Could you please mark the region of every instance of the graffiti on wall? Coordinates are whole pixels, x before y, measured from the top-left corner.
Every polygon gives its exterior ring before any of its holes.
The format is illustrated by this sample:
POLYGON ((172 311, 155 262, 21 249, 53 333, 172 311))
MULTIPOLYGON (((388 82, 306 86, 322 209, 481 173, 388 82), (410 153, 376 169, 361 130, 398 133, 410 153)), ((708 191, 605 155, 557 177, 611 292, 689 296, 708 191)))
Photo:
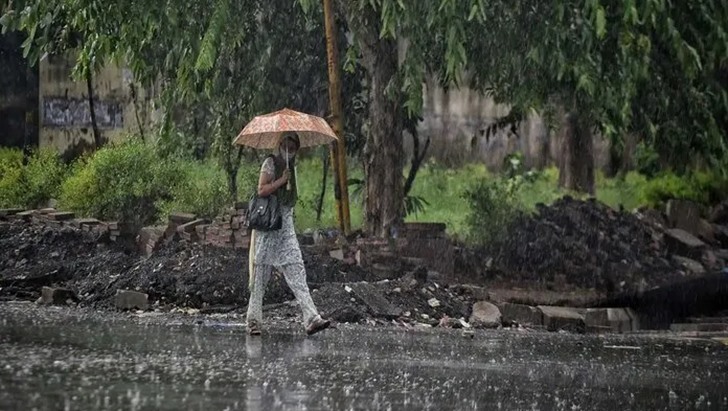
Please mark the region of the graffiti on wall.
MULTIPOLYGON (((84 99, 80 99, 57 97, 45 97, 42 103, 43 111, 42 125, 46 127, 68 128, 81 127, 91 127, 91 119, 88 100, 84 99)), ((98 127, 104 129, 123 128, 123 108, 121 104, 117 102, 98 100, 94 102, 94 109, 98 127)))

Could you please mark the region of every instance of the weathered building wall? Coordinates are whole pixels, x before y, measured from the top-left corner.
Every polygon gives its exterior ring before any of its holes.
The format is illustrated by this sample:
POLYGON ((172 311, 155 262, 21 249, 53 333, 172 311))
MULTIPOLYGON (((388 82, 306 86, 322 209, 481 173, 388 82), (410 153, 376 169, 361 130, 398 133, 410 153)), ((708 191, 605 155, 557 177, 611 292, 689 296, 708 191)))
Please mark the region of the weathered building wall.
MULTIPOLYGON (((40 147, 54 147, 62 153, 78 153, 93 146, 94 142, 86 81, 74 81, 71 77, 73 58, 55 56, 45 59, 39 65, 39 105, 40 121, 39 143, 40 147)), ((94 102, 97 124, 103 140, 115 141, 129 134, 138 132, 139 128, 130 88, 132 77, 128 70, 113 64, 109 64, 94 75, 93 82, 94 102)), ((137 103, 139 110, 140 121, 146 129, 148 121, 148 97, 142 88, 137 87, 137 103)))
MULTIPOLYGON (((493 100, 467 88, 445 90, 433 83, 427 83, 423 98, 423 120, 418 129, 421 140, 431 137, 431 147, 428 153, 437 160, 449 165, 455 165, 467 162, 483 162, 491 169, 498 169, 502 166, 505 156, 516 151, 523 153, 527 166, 539 168, 557 163, 561 155, 559 145, 558 132, 551 130, 540 116, 532 114, 518 126, 518 137, 507 131, 501 131, 487 139, 483 131, 499 118, 508 114, 508 107, 495 104, 493 100)), ((607 142, 597 135, 594 140, 596 164, 598 168, 607 165, 609 147, 607 142)), ((412 145, 407 141, 408 150, 412 145)))

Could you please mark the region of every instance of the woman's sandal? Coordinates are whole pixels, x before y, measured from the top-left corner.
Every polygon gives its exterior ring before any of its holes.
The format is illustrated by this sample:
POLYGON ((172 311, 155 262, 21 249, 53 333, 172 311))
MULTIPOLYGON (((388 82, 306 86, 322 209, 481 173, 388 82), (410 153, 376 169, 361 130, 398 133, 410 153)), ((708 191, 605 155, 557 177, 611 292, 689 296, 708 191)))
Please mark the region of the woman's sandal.
POLYGON ((253 336, 257 336, 261 335, 261 331, 256 321, 250 321, 247 326, 249 335, 253 336))
POLYGON ((312 335, 319 332, 329 328, 330 324, 331 324, 330 320, 325 320, 320 317, 316 317, 306 328, 307 335, 312 335))

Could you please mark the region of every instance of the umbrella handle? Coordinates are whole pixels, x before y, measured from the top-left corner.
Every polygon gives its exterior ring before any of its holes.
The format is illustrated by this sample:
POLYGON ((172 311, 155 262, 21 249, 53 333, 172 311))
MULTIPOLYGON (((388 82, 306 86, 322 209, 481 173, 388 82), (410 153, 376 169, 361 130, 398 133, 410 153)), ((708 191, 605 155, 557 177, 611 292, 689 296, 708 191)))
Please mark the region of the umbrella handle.
MULTIPOLYGON (((290 171, 289 159, 288 152, 287 144, 286 146, 286 169, 290 171)), ((291 184, 290 179, 291 177, 289 173, 289 177, 287 181, 286 187, 287 191, 290 191, 291 189, 291 184)))

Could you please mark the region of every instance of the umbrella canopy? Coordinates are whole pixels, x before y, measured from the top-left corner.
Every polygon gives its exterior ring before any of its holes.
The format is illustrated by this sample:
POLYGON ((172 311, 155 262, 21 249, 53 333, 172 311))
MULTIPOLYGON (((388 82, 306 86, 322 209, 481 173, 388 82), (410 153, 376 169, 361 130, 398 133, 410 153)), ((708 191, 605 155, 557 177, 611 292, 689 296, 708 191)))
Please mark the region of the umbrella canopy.
POLYGON ((294 132, 298 134, 302 148, 328 144, 337 140, 335 133, 323 118, 288 109, 284 109, 279 111, 268 114, 257 116, 249 122, 235 139, 232 144, 248 146, 258 149, 276 149, 281 136, 288 132, 294 132))

